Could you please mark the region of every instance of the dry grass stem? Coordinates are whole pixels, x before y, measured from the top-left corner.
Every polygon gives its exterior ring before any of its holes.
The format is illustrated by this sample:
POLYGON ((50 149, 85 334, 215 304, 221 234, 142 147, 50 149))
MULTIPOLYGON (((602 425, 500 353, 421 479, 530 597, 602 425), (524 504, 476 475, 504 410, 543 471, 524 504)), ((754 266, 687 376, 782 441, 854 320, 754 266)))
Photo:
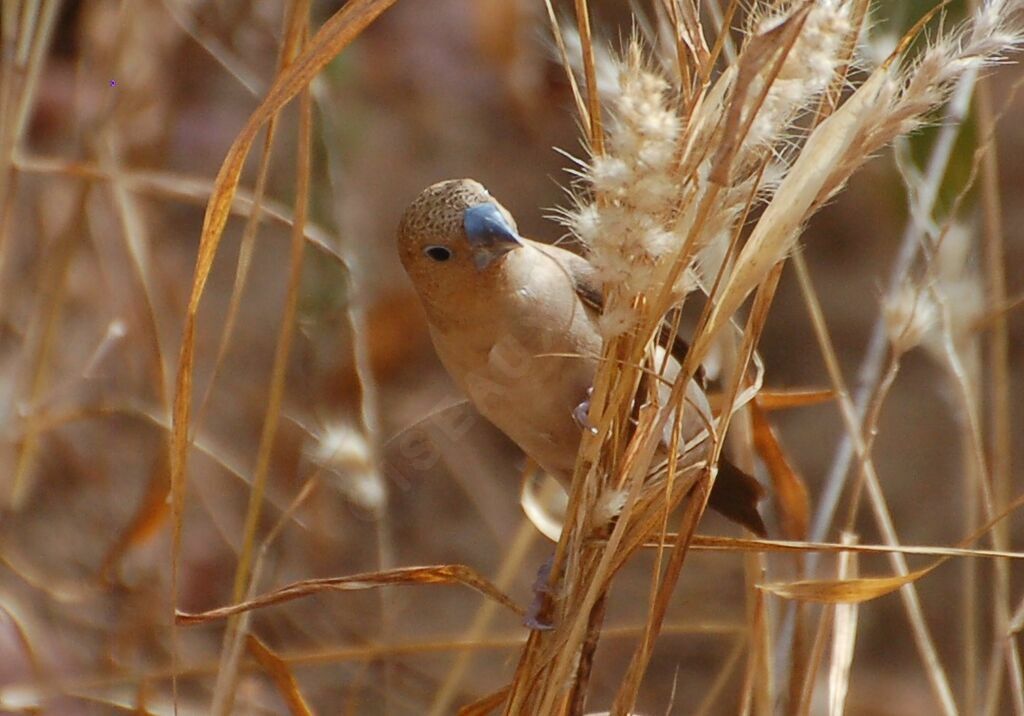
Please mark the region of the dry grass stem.
MULTIPOLYGON (((1016 592, 1024 492, 1015 437, 1021 337, 1020 204, 1019 121, 1019 79, 1004 71, 1024 44, 1024 0, 888 3, 866 0, 448 0, 431 4, 388 0, 4 0, 0 13, 0 703, 3 713, 282 713, 534 715, 903 712, 1024 716, 1024 602, 1016 592), (446 177, 476 177, 514 213, 524 239, 558 241, 587 260, 566 273, 599 337, 543 355, 591 371, 566 389, 584 401, 573 413, 581 435, 571 477, 548 475, 466 404, 453 355, 430 348, 447 327, 427 323, 394 252, 395 223, 415 191, 446 177), (569 162, 564 187, 541 180, 569 162), (561 201, 543 224, 534 209, 561 201), (865 348, 857 374, 849 351, 865 348)), ((533 330, 531 311, 561 298, 524 286, 500 325, 533 330)), ((488 366, 499 359, 490 335, 467 349, 488 366)), ((470 277, 513 276, 497 258, 470 277)), ((466 257, 458 225, 446 259, 466 257)))
MULTIPOLYGON (((586 615, 599 606, 612 574, 641 540, 626 539, 628 520, 648 530, 643 493, 661 483, 645 477, 665 424, 674 423, 662 505, 674 505, 693 481, 677 482, 675 454, 684 412, 694 409, 681 400, 695 368, 734 321, 747 296, 757 290, 752 316, 764 315, 771 302, 780 262, 789 254, 809 216, 846 183, 850 175, 878 148, 919 124, 959 79, 1016 43, 1011 17, 986 6, 973 27, 953 30, 931 42, 916 62, 906 59, 912 33, 841 102, 832 94, 827 115, 801 136, 793 119, 843 77, 865 12, 864 3, 823 2, 758 13, 735 60, 708 88, 691 84, 706 68, 686 66, 701 56, 698 26, 672 10, 665 16, 676 39, 675 75, 647 59, 637 39, 631 42, 618 66, 618 88, 603 88, 608 117, 605 142, 595 140, 597 75, 590 29, 579 14, 584 74, 587 80, 591 159, 579 162, 580 195, 564 221, 583 245, 605 288, 605 361, 595 383, 591 412, 597 435, 584 441, 553 573, 563 601, 575 611, 556 610, 554 633, 531 637, 519 666, 506 712, 574 710, 557 696, 583 652, 586 615), (633 429, 627 429, 644 362, 664 315, 698 289, 710 294, 686 361, 667 396, 639 409, 633 429), (766 205, 735 258, 711 260, 713 247, 735 236, 754 196, 766 205), (609 498, 602 491, 616 490, 617 517, 599 558, 583 539, 609 498), (773 182, 764 181, 768 161, 774 161, 773 182)), ((909 572, 900 553, 891 554, 897 577, 859 580, 856 598, 848 581, 772 587, 778 593, 800 599, 868 599, 901 588, 931 680, 946 714, 957 710, 911 584, 933 568, 909 572)), ((634 705, 664 610, 713 479, 700 480, 664 575, 654 572, 650 630, 637 650, 614 705, 625 714, 634 705)), ((716 426, 706 419, 711 465, 717 460, 745 370, 742 360, 731 393, 724 396, 716 426)), ((857 441, 871 501, 889 544, 899 544, 870 461, 869 446, 857 441)), ((893 305, 889 320, 902 351, 919 341, 928 320, 914 308, 902 319, 893 305)), ((832 357, 829 369, 848 430, 859 439, 859 425, 832 357)), ((743 335, 748 356, 756 344, 761 325, 754 320, 743 335)), ((806 296, 811 296, 805 268, 797 261, 806 296)), ((821 319, 815 321, 823 347, 828 343, 821 319)))

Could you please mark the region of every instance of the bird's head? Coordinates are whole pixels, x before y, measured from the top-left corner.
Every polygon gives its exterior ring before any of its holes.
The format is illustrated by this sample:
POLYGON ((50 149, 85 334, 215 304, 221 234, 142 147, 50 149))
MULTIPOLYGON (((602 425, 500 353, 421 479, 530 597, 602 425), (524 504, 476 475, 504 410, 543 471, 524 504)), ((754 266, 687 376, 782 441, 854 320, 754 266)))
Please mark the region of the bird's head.
POLYGON ((496 201, 480 183, 470 179, 458 179, 439 182, 425 189, 404 212, 398 230, 398 246, 402 263, 419 292, 426 299, 493 280, 505 255, 523 245, 514 220, 507 210, 496 201))

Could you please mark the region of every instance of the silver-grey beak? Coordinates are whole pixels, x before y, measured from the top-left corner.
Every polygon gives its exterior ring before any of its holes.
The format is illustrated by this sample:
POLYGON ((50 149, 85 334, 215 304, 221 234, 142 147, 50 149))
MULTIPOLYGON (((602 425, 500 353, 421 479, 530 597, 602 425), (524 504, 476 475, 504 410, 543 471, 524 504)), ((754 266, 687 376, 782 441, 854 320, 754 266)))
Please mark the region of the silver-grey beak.
POLYGON ((523 245, 523 240, 509 224, 505 217, 494 203, 485 203, 468 208, 464 214, 464 228, 472 251, 474 264, 478 270, 482 270, 495 260, 510 251, 523 245))

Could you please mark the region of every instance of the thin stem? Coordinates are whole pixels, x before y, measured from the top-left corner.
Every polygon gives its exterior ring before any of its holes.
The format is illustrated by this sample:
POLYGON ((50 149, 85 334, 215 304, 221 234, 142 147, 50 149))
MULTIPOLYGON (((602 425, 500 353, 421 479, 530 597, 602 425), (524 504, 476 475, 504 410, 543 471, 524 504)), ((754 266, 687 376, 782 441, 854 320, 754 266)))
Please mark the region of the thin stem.
MULTIPOLYGON (((922 239, 927 229, 923 219, 932 215, 959 133, 960 127, 968 112, 978 73, 971 69, 962 76, 953 92, 938 136, 933 147, 918 195, 917 207, 909 213, 909 219, 900 240, 900 246, 889 276, 887 295, 893 295, 904 280, 916 257, 922 239)), ((828 475, 812 524, 810 539, 814 541, 824 540, 830 530, 855 452, 853 437, 847 433, 841 440, 828 475)), ((874 324, 865 355, 860 367, 853 402, 858 423, 862 422, 869 402, 881 377, 887 346, 884 317, 880 315, 874 324)), ((808 562, 808 573, 813 575, 817 562, 813 557, 808 562)))
MULTIPOLYGON (((286 382, 286 372, 294 336, 303 264, 304 242, 303 229, 309 204, 311 170, 312 96, 307 85, 300 93, 295 212, 295 223, 292 233, 285 304, 276 345, 265 414, 258 447, 256 466, 243 529, 242 546, 236 568, 232 593, 234 602, 240 602, 246 593, 254 589, 257 575, 251 573, 253 549, 261 515, 286 382)), ((220 672, 212 712, 218 714, 231 712, 241 650, 248 624, 245 619, 231 619, 226 630, 223 655, 225 668, 220 672)), ((308 26, 309 0, 295 0, 295 17, 308 26)), ((303 43, 308 31, 303 31, 303 43)))
MULTIPOLYGON (((877 525, 886 543, 892 545, 899 543, 891 516, 888 510, 871 457, 866 451, 859 416, 849 397, 821 308, 802 254, 795 253, 793 259, 801 289, 823 354, 849 438, 863 466, 866 487, 877 525)), ((949 684, 926 623, 915 585, 910 582, 899 590, 926 673, 943 713, 950 716, 958 713, 949 684)), ((890 562, 898 575, 905 576, 910 573, 905 558, 901 553, 895 552, 890 555, 890 562)))
MULTIPOLYGON (((1011 438, 1011 380, 1009 366, 1009 343, 1006 313, 999 312, 994 316, 988 336, 989 344, 987 367, 989 412, 988 421, 988 452, 990 460, 988 470, 992 485, 995 512, 1001 510, 1008 502, 1011 492, 1012 443, 1011 438)), ((976 103, 980 135, 987 138, 981 159, 981 189, 984 265, 987 287, 987 306, 1003 306, 1007 300, 1003 230, 996 140, 994 132, 995 120, 989 81, 982 81, 977 88, 976 103)), ((997 572, 993 598, 997 618, 994 627, 996 641, 1005 644, 1014 710, 1018 716, 1024 712, 1024 687, 1019 656, 1012 638, 1007 632, 1010 591, 1006 562, 997 572)), ((994 528, 993 537, 1003 544, 1009 539, 1008 524, 1001 524, 994 528)), ((977 10, 978 0, 972 0, 970 5, 977 10)))

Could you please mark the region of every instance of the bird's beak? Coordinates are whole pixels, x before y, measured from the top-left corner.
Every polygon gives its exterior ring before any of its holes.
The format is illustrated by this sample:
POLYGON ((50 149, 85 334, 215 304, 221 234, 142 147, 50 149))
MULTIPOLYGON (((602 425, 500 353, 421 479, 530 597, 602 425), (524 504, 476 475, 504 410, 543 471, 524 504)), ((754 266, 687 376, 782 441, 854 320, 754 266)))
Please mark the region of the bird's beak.
POLYGON ((478 270, 483 270, 495 260, 512 250, 523 245, 523 241, 494 203, 486 203, 468 208, 464 215, 464 228, 472 251, 474 264, 478 270))

